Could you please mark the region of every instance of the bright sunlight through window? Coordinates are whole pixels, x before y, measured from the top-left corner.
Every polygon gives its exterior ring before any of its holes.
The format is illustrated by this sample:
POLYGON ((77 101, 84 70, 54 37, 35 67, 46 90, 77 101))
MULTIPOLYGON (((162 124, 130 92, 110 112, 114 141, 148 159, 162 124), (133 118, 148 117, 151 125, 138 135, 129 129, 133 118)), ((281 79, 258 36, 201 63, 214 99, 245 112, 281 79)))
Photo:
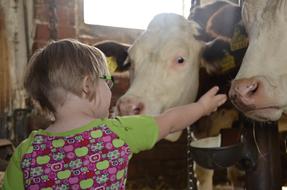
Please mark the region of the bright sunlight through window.
POLYGON ((188 17, 189 11, 191 5, 190 0, 84 0, 84 21, 86 24, 101 25, 119 27, 125 28, 146 29, 148 24, 156 14, 166 12, 175 13, 188 17))

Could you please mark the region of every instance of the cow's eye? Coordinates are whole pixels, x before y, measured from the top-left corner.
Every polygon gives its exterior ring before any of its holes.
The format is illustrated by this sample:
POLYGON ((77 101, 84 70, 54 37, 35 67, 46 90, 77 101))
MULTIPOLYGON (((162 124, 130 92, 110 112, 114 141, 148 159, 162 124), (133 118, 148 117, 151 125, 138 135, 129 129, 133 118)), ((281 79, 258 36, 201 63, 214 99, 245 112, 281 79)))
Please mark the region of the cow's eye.
POLYGON ((180 64, 184 63, 185 59, 182 57, 177 57, 176 61, 179 65, 180 64))

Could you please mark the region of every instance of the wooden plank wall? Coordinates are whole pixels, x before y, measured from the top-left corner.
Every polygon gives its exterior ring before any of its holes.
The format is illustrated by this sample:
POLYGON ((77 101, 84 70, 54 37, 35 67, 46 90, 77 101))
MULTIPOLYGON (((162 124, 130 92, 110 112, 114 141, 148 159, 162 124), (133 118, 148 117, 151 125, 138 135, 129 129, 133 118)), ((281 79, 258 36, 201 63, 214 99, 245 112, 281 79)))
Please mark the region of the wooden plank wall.
POLYGON ((7 110, 9 107, 11 99, 11 80, 9 67, 10 63, 10 56, 7 39, 7 35, 5 31, 5 20, 2 8, 0 6, 0 114, 7 110))

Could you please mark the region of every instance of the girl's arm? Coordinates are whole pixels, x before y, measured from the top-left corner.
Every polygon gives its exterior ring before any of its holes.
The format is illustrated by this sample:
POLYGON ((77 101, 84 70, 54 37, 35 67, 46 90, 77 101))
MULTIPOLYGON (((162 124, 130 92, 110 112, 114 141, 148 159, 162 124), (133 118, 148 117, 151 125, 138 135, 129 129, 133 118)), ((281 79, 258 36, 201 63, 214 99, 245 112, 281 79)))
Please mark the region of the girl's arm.
POLYGON ((158 141, 171 133, 185 129, 188 126, 195 122, 203 116, 208 115, 212 112, 216 111, 218 107, 222 105, 227 99, 225 94, 217 94, 219 89, 217 86, 212 88, 197 101, 197 102, 182 106, 180 106, 169 109, 155 118, 158 124, 159 128, 159 134, 158 141))

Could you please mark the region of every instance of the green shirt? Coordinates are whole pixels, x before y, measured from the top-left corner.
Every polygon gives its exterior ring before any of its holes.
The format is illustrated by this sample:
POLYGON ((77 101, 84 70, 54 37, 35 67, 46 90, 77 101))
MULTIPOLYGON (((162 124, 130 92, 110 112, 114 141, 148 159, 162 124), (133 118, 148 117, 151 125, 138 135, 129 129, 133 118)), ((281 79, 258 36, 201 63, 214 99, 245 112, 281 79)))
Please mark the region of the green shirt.
POLYGON ((16 149, 12 157, 6 170, 4 180, 4 190, 19 190, 24 189, 23 173, 21 167, 21 162, 24 154, 26 154, 32 147, 32 142, 35 141, 34 136, 38 134, 50 136, 69 136, 82 133, 91 129, 97 126, 104 124, 113 132, 119 136, 128 146, 133 153, 137 153, 141 151, 150 149, 154 146, 157 141, 158 137, 158 128, 156 122, 153 117, 147 116, 126 116, 122 117, 118 117, 114 119, 98 119, 91 122, 79 128, 70 131, 59 133, 54 133, 48 132, 44 130, 37 130, 32 132, 27 139, 22 142, 16 149))

